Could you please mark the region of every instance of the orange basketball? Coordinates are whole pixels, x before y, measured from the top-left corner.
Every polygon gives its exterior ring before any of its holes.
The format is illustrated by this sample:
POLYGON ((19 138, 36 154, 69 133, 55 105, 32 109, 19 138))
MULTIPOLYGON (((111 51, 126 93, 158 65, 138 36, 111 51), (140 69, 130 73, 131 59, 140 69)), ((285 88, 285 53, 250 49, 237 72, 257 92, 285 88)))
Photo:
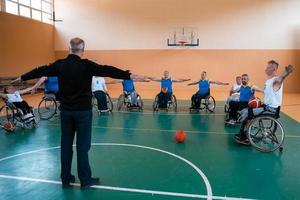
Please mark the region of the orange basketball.
POLYGON ((179 131, 176 131, 175 136, 175 140, 179 143, 183 143, 186 139, 186 135, 185 131, 181 130, 177 130, 179 131))
POLYGON ((248 102, 248 107, 251 108, 256 108, 261 107, 261 103, 260 99, 256 97, 252 97, 248 102))
POLYGON ((13 122, 9 121, 8 121, 4 123, 3 127, 6 131, 11 132, 15 130, 15 126, 13 122))
POLYGON ((163 93, 167 93, 168 89, 167 87, 163 87, 162 90, 163 93))

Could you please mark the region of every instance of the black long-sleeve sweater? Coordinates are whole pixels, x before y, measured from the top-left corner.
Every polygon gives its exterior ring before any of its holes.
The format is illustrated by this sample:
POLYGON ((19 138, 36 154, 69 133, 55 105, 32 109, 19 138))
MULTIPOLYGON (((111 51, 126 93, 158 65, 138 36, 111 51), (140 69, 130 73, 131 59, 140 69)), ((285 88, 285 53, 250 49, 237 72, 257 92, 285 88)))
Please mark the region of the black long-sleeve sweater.
POLYGON ((35 69, 27 73, 22 75, 21 78, 24 81, 31 79, 38 78, 44 76, 57 76, 59 85, 59 93, 61 105, 62 109, 69 110, 86 110, 91 109, 91 97, 92 99, 91 87, 92 77, 94 76, 109 77, 119 79, 130 79, 130 72, 121 70, 115 67, 106 65, 100 65, 91 61, 87 59, 81 59, 78 55, 70 54, 64 59, 59 60, 49 65, 42 66, 35 69))

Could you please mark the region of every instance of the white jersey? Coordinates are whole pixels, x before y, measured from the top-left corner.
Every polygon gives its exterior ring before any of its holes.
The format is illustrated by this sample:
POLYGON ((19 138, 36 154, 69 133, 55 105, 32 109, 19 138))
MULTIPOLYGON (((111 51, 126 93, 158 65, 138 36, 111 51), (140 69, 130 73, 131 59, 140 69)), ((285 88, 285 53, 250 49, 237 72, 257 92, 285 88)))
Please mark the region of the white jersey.
POLYGON ((92 80, 92 84, 91 89, 92 87, 92 92, 99 91, 106 91, 105 80, 103 77, 99 77, 93 76, 92 80))
POLYGON ((283 88, 283 84, 281 85, 279 90, 278 91, 274 91, 273 86, 274 82, 277 77, 272 77, 274 78, 269 79, 265 82, 264 93, 264 104, 273 108, 277 108, 277 107, 281 106, 282 102, 282 96, 283 88))
POLYGON ((237 91, 239 92, 235 92, 231 95, 238 95, 240 92, 239 91, 241 87, 242 84, 238 85, 239 84, 234 83, 232 87, 233 91, 237 91))
POLYGON ((22 102, 23 100, 19 92, 20 91, 17 91, 12 94, 6 94, 8 99, 8 102, 12 103, 15 102, 22 102))

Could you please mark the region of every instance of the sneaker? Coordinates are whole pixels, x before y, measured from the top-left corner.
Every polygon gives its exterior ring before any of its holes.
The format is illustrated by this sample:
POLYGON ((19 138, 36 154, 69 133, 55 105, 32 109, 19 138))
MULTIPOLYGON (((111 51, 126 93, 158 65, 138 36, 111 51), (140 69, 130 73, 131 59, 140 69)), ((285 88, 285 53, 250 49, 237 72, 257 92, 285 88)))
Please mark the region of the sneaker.
POLYGON ((227 119, 229 120, 225 120, 225 123, 231 125, 235 125, 236 124, 236 120, 232 119, 227 119))
POLYGON ((72 175, 71 176, 68 183, 64 183, 62 184, 62 188, 69 188, 73 186, 69 183, 75 183, 75 177, 76 176, 72 175))
POLYGON ((242 139, 244 138, 238 137, 234 137, 235 141, 241 144, 246 145, 250 145, 250 140, 249 142, 248 138, 242 139))
POLYGON ((241 139, 241 134, 239 133, 240 134, 235 134, 234 137, 236 139, 241 139))
POLYGON ((24 114, 22 118, 24 121, 34 117, 32 113, 29 113, 25 115, 24 114))
POLYGON ((100 183, 100 179, 98 178, 91 178, 88 182, 84 183, 81 183, 81 190, 84 190, 89 188, 94 185, 98 185, 100 183))

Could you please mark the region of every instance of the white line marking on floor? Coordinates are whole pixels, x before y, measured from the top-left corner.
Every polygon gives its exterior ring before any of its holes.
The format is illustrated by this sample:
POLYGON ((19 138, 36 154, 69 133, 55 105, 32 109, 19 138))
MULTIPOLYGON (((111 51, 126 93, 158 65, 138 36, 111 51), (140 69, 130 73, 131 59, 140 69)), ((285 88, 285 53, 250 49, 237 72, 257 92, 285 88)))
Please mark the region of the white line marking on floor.
MULTIPOLYGON (((163 132, 175 132, 178 130, 168 129, 151 129, 137 128, 121 127, 117 127, 103 126, 99 126, 93 125, 92 128, 96 128, 105 129, 105 128, 109 129, 126 130, 143 131, 163 132)), ((226 132, 208 131, 201 131, 189 130, 185 130, 185 132, 190 133, 204 133, 208 134, 225 135, 233 135, 238 133, 236 132, 226 132)), ((300 136, 294 135, 285 135, 286 138, 300 138, 300 136)), ((57 124, 54 123, 45 125, 46 126, 60 126, 60 124, 57 124)))
MULTIPOLYGON (((150 190, 138 189, 108 186, 99 185, 95 185, 91 188, 109 190, 118 191, 131 192, 149 194, 156 195, 173 196, 182 197, 195 198, 204 199, 208 199, 208 195, 201 195, 193 194, 181 193, 169 192, 150 190)), ((27 181, 43 183, 47 183, 60 185, 63 184, 59 181, 56 181, 44 179, 39 179, 26 177, 14 176, 4 175, 0 175, 0 178, 14 180, 27 181)), ((212 196, 212 199, 227 200, 251 200, 253 199, 240 198, 230 197, 212 196)), ((81 185, 77 183, 74 183, 73 186, 75 186, 79 187, 81 185)))

